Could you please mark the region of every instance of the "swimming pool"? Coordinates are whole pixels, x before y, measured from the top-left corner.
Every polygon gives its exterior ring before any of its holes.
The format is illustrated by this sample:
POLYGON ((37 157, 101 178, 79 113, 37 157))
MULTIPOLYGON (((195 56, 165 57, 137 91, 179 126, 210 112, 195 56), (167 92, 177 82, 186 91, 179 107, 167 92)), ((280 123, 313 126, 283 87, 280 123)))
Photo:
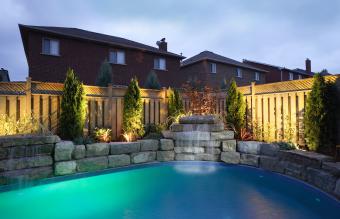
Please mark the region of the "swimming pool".
POLYGON ((170 162, 144 165, 120 169, 115 171, 105 171, 101 174, 66 180, 48 183, 18 190, 0 192, 0 219, 19 219, 23 218, 48 219, 60 218, 67 219, 84 219, 149 218, 177 218, 219 218, 223 219, 236 218, 300 218, 339 218, 340 210, 339 202, 318 190, 299 181, 277 174, 250 167, 210 162, 170 162))

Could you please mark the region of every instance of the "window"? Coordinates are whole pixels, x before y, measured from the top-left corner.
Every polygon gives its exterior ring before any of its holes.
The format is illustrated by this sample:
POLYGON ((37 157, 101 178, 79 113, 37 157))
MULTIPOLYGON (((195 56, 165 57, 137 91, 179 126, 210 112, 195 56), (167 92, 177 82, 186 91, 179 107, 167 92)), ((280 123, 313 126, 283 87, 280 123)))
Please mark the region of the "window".
POLYGON ((42 54, 51 55, 59 56, 59 41, 54 39, 44 38, 43 37, 42 48, 42 54))
POLYGON ((166 62, 165 58, 155 58, 154 61, 154 69, 161 70, 166 70, 166 62))
POLYGON ((217 63, 210 63, 210 73, 217 73, 216 64, 217 63))
POLYGON ((255 72, 255 81, 260 81, 260 73, 259 72, 255 72))
POLYGON ((294 76, 293 73, 289 73, 289 80, 294 80, 294 76))
POLYGON ((242 78, 242 69, 241 68, 237 68, 236 71, 236 77, 242 78))
POLYGON ((125 64, 125 52, 123 51, 110 51, 109 60, 111 63, 116 64, 125 64))
POLYGON ((302 79, 302 75, 298 75, 298 79, 302 79))

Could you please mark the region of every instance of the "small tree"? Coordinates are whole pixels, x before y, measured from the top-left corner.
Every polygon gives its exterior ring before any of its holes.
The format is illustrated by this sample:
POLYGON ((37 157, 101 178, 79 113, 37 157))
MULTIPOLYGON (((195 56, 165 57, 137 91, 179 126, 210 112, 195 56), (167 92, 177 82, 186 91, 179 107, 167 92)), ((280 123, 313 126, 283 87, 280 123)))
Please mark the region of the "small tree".
POLYGON ((161 89, 161 86, 156 73, 152 69, 148 75, 146 80, 145 85, 144 87, 148 89, 161 89))
POLYGON ((240 133, 241 129, 245 127, 245 118, 246 106, 242 93, 237 90, 237 86, 235 81, 233 79, 227 92, 226 103, 226 122, 229 124, 234 126, 237 135, 240 133))
POLYGON ((133 79, 132 79, 129 85, 126 93, 124 97, 123 121, 123 126, 124 136, 128 142, 144 134, 144 129, 142 121, 142 103, 140 90, 137 79, 135 78, 133 79))
POLYGON ((178 91, 179 90, 174 90, 170 88, 168 90, 169 94, 168 103, 168 118, 167 127, 169 127, 173 122, 177 122, 178 118, 182 115, 184 114, 184 110, 183 103, 182 99, 178 91))
POLYGON ((336 92, 334 92, 332 84, 326 83, 325 79, 319 74, 315 74, 312 89, 308 96, 306 105, 304 118, 305 132, 305 136, 307 143, 309 149, 315 151, 331 149, 335 142, 336 125, 335 122, 336 92))
POLYGON ((100 67, 100 68, 96 81, 96 85, 98 86, 107 87, 109 83, 112 83, 112 71, 111 64, 105 59, 102 63, 100 67))
POLYGON ((85 120, 85 97, 83 85, 79 80, 72 69, 68 69, 66 77, 64 84, 62 97, 61 104, 60 129, 60 136, 64 139, 72 140, 83 135, 83 131, 85 120))

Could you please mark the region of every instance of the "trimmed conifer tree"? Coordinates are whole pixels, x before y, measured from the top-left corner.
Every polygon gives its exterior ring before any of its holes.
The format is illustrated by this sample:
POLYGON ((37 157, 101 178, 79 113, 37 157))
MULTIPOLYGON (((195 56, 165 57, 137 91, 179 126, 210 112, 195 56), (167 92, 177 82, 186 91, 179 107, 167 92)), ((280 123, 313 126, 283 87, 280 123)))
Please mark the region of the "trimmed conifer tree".
POLYGON ((330 149, 335 145, 336 121, 336 116, 335 112, 336 108, 336 93, 332 84, 328 84, 323 77, 319 74, 315 74, 314 77, 312 89, 308 96, 306 104, 305 112, 304 117, 304 131, 305 137, 309 150, 316 151, 324 151, 330 149))
POLYGON ((237 85, 233 78, 227 92, 226 103, 226 122, 229 124, 234 126, 237 136, 240 132, 242 130, 240 129, 245 127, 245 118, 246 106, 242 93, 237 90, 237 85))
POLYGON ((127 91, 124 97, 123 121, 123 129, 125 138, 129 141, 137 138, 144 135, 144 127, 142 121, 142 106, 143 108, 140 89, 139 87, 137 78, 133 78, 130 83, 128 87, 127 91))
POLYGON ((109 63, 106 58, 102 63, 100 67, 100 68, 96 81, 96 85, 98 86, 107 87, 109 83, 112 83, 112 68, 110 63, 109 63))
POLYGON ((63 139, 72 140, 83 135, 83 131, 85 120, 85 95, 83 85, 79 80, 72 69, 68 69, 63 89, 61 104, 60 126, 59 129, 60 135, 63 139))
POLYGON ((183 102, 179 92, 176 89, 174 90, 170 88, 168 90, 169 95, 168 102, 168 113, 169 119, 168 117, 168 122, 167 126, 169 127, 172 123, 176 121, 180 115, 184 114, 184 111, 183 102))
POLYGON ((161 89, 161 86, 156 73, 152 69, 148 75, 146 80, 145 85, 144 87, 148 89, 161 89))

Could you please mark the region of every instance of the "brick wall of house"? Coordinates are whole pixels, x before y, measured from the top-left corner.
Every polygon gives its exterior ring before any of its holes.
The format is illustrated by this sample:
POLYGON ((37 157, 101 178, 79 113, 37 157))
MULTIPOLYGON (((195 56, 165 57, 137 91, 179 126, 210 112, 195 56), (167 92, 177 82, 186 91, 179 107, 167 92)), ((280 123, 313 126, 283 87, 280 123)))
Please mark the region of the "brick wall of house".
MULTIPOLYGON (((208 85, 216 88, 220 88, 221 82, 225 79, 229 81, 234 78, 238 86, 248 85, 255 80, 255 71, 250 69, 242 68, 242 78, 236 77, 236 72, 238 67, 221 63, 216 63, 217 73, 210 73, 210 68, 208 59, 203 61, 192 64, 187 66, 181 67, 180 72, 182 76, 187 79, 190 78, 196 78, 204 83, 208 85)), ((260 73, 260 80, 255 82, 258 84, 262 84, 265 83, 265 73, 258 72, 260 73)))
MULTIPOLYGON (((59 82, 64 81, 67 69, 71 67, 85 84, 94 85, 100 66, 104 59, 108 59, 110 50, 119 49, 123 49, 125 52, 126 65, 112 64, 113 78, 114 84, 127 85, 132 77, 136 76, 139 79, 140 85, 144 85, 147 75, 153 68, 154 58, 160 56, 153 53, 136 50, 109 46, 105 44, 93 43, 93 42, 50 35, 37 32, 30 32, 28 39, 28 54, 29 76, 34 80, 40 81, 59 82), (60 56, 41 55, 42 47, 42 37, 48 37, 58 39, 60 46, 60 56)), ((169 56, 164 56, 166 59, 167 71, 155 70, 162 86, 178 86, 177 76, 179 72, 180 60, 181 59, 169 56)))

